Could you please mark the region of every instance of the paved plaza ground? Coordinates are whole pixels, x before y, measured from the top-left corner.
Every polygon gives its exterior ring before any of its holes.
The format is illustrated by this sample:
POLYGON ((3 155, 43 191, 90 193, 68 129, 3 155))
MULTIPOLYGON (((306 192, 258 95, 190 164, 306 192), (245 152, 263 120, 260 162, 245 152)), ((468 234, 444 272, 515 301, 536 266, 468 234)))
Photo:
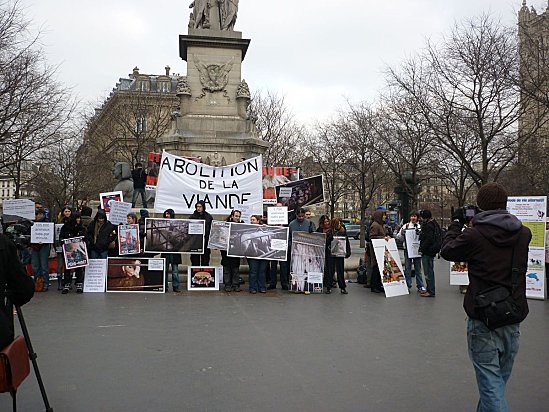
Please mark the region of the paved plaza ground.
MULTIPOLYGON (((414 290, 410 295, 387 299, 355 283, 348 285, 349 295, 341 295, 337 289, 332 295, 295 295, 278 289, 265 294, 203 292, 155 295, 145 294, 58 294, 53 286, 49 292, 37 294, 23 309, 51 406, 56 411, 78 412, 175 411, 474 411, 477 400, 477 390, 472 367, 466 352, 465 320, 461 294, 448 284, 448 263, 437 259, 437 298, 421 298, 414 290)), ((549 302, 529 300, 530 314, 521 329, 520 351, 507 389, 512 411, 549 411, 549 302)), ((19 412, 44 410, 35 375, 31 374, 19 389, 19 412)), ((0 411, 11 411, 11 396, 3 393, 0 397, 0 411)))

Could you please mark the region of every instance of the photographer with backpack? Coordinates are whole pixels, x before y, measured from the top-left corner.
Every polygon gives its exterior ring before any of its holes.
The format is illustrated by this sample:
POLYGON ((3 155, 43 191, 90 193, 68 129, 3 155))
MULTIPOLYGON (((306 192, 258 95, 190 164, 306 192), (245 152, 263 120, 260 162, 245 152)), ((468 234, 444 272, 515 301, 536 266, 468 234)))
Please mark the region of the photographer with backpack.
POLYGON ((434 262, 434 258, 440 251, 442 243, 442 231, 438 223, 434 218, 433 220, 431 211, 426 209, 420 212, 420 216, 422 219, 421 231, 419 236, 420 242, 420 246, 419 250, 422 255, 422 262, 426 283, 426 290, 420 293, 420 297, 435 297, 435 283, 434 262))

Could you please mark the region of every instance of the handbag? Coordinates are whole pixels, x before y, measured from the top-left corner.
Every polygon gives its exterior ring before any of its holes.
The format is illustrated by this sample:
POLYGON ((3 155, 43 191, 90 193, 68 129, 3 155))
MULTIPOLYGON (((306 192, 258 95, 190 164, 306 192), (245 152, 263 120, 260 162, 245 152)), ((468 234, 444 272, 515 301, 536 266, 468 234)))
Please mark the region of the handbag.
POLYGON ((9 392, 15 392, 30 372, 29 355, 25 339, 21 336, 17 336, 13 342, 0 351, 0 393, 9 392))
POLYGON ((504 326, 521 322, 524 318, 523 312, 521 306, 517 303, 513 297, 513 293, 516 289, 518 281, 518 270, 515 260, 515 248, 513 248, 512 257, 512 287, 511 292, 507 287, 501 286, 493 286, 477 293, 474 298, 474 308, 481 321, 491 330, 504 326))

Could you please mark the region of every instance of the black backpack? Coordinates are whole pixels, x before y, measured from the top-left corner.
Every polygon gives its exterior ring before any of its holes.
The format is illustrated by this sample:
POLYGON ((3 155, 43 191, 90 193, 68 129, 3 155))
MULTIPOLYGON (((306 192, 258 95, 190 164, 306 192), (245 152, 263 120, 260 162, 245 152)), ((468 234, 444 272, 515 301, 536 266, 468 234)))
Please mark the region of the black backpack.
POLYGON ((438 222, 434 221, 433 220, 434 228, 434 236, 433 241, 432 252, 435 254, 440 252, 442 246, 443 234, 442 230, 438 222))

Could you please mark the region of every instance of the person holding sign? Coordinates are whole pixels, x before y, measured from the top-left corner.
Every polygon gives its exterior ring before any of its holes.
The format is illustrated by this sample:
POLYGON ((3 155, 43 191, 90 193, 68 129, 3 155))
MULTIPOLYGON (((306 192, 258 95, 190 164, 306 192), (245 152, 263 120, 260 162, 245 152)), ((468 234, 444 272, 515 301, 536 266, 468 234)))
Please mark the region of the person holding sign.
MULTIPOLYGON (((189 216, 189 219, 205 220, 205 231, 204 244, 208 245, 212 222, 213 218, 206 210, 206 206, 204 201, 200 200, 195 205, 195 210, 192 215, 189 216)), ((193 266, 209 266, 211 250, 205 246, 203 254, 193 254, 189 257, 193 266)))
MULTIPOLYGON (((58 237, 55 243, 57 258, 57 271, 56 271, 58 278, 58 290, 62 290, 63 284, 62 280, 62 276, 64 265, 64 257, 62 249, 62 243, 58 237)), ((66 224, 70 219, 72 214, 72 210, 69 206, 65 206, 59 214, 57 218, 57 224, 66 224)), ((56 229, 58 226, 56 224, 56 229)))
POLYGON ((327 276, 328 280, 333 279, 335 272, 337 275, 337 282, 342 294, 348 294, 344 276, 344 259, 350 257, 351 253, 351 249, 349 240, 347 236, 345 227, 341 223, 340 218, 336 217, 330 223, 329 235, 327 238, 331 237, 329 258, 326 258, 328 275, 327 276))
MULTIPOLYGON (((82 223, 80 212, 75 212, 67 222, 62 226, 60 234, 60 240, 80 237, 84 237, 86 235, 86 231, 82 223)), ((76 277, 76 293, 83 293, 84 275, 84 267, 79 267, 75 269, 71 269, 65 268, 63 276, 63 285, 62 294, 67 294, 70 290, 72 282, 72 272, 75 271, 76 277)))
MULTIPOLYGON (((171 277, 172 279, 172 291, 175 293, 180 293, 179 284, 180 286, 180 281, 178 269, 178 265, 182 263, 181 254, 177 253, 168 253, 162 256, 166 258, 164 272, 165 281, 165 291, 168 292, 168 273, 169 265, 171 265, 172 273, 171 277)), ((168 219, 175 219, 175 211, 172 209, 168 209, 163 212, 163 218, 168 219)))
MULTIPOLYGON (((404 245, 405 267, 404 273, 408 289, 411 289, 413 285, 411 273, 413 263, 415 274, 416 284, 418 292, 421 293, 426 292, 423 281, 423 277, 421 271, 421 255, 418 253, 410 257, 408 250, 413 250, 413 245, 411 245, 407 242, 407 231, 412 231, 413 238, 417 238, 417 242, 419 245, 419 232, 421 227, 418 221, 418 216, 417 212, 412 212, 410 215, 410 221, 403 225, 399 233, 403 240, 404 245)), ((409 233, 408 237, 410 237, 409 233)))
MULTIPOLYGON (((388 241, 390 237, 386 235, 384 224, 386 217, 385 211, 381 210, 376 210, 373 215, 373 220, 370 226, 370 230, 369 234, 371 239, 384 239, 388 241)), ((377 263, 377 259, 375 259, 375 255, 372 248, 369 255, 373 257, 371 260, 372 265, 371 292, 376 293, 384 293, 383 285, 381 280, 381 276, 380 269, 377 263)))
MULTIPOLYGON (((240 292, 240 277, 239 273, 240 261, 240 257, 227 256, 227 250, 220 250, 221 256, 221 263, 223 267, 223 272, 224 292, 230 292, 231 290, 235 292, 240 292)), ((227 222, 242 223, 240 219, 241 217, 241 212, 238 210, 233 210, 230 215, 226 220, 227 222)))
POLYGON ((103 209, 99 209, 93 221, 87 228, 86 241, 91 259, 107 259, 108 256, 109 244, 115 240, 116 234, 115 227, 106 219, 106 213, 103 209))
MULTIPOLYGON (((258 290, 261 293, 266 293, 266 273, 268 260, 251 258, 247 256, 247 260, 249 265, 249 292, 253 294, 257 293, 258 290)), ((261 224, 261 216, 252 215, 250 219, 250 224, 261 224)))
MULTIPOLYGON (((43 284, 42 288, 37 288, 43 292, 48 292, 50 282, 49 279, 49 272, 48 261, 50 250, 50 244, 46 243, 31 243, 31 261, 33 274, 35 281, 38 285, 43 284)), ((35 210, 35 222, 47 222, 45 209, 40 208, 35 210)))

